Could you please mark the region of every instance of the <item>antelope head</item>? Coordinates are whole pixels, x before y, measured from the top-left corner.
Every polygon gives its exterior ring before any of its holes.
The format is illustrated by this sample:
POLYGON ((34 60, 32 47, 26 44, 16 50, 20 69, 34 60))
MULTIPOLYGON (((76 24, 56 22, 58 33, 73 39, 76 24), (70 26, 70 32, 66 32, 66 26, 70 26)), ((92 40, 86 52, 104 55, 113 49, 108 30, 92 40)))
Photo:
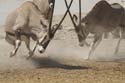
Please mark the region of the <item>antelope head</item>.
POLYGON ((81 22, 82 23, 78 22, 78 17, 75 15, 73 15, 73 19, 76 25, 75 27, 75 31, 77 35, 79 42, 79 46, 83 47, 85 43, 86 46, 90 46, 89 45, 86 41, 86 39, 88 35, 89 32, 87 31, 86 27, 86 23, 84 21, 84 17, 81 22))
POLYGON ((57 26, 59 25, 55 24, 51 29, 52 30, 48 30, 43 36, 42 34, 42 38, 40 38, 39 42, 38 40, 39 48, 40 49, 38 49, 40 53, 43 53, 46 49, 49 43, 52 39, 53 38, 55 33, 57 29, 57 26))

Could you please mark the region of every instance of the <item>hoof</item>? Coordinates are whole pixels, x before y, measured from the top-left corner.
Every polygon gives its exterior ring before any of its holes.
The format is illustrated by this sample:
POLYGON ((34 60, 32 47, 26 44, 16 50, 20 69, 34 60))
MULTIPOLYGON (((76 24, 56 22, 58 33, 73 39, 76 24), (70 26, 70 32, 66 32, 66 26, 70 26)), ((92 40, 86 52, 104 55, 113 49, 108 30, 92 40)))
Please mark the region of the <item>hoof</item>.
POLYGON ((26 58, 29 59, 35 54, 33 52, 29 52, 29 56, 26 58))
POLYGON ((11 52, 10 54, 10 58, 11 57, 15 56, 15 53, 11 52))

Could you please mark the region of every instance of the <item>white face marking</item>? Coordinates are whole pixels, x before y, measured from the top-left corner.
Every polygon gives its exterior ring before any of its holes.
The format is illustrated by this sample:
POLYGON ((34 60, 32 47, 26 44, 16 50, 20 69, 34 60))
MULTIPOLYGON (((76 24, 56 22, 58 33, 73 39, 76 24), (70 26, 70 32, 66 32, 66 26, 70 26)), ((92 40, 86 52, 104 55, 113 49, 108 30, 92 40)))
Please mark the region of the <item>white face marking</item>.
POLYGON ((44 46, 38 46, 38 50, 40 53, 44 53, 45 51, 46 50, 42 47, 44 46))

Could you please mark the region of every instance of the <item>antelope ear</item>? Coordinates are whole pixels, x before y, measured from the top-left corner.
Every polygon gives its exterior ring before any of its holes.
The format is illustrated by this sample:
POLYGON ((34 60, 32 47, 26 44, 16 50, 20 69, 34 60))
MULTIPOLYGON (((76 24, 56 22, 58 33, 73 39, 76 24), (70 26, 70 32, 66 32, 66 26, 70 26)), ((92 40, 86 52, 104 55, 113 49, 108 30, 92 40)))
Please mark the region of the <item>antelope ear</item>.
POLYGON ((78 25, 78 18, 76 14, 74 14, 73 17, 74 22, 78 25))

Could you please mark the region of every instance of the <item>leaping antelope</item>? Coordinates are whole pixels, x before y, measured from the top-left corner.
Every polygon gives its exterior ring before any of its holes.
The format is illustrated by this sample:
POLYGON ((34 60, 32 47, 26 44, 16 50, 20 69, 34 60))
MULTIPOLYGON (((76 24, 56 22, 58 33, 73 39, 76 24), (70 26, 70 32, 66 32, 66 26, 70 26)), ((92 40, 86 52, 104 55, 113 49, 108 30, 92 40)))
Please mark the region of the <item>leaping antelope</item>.
POLYGON ((44 51, 43 47, 41 43, 42 41, 41 42, 43 35, 45 35, 47 32, 50 18, 51 10, 50 5, 53 5, 51 4, 52 0, 34 0, 32 1, 28 1, 24 3, 18 8, 8 15, 7 20, 6 18, 5 26, 6 38, 4 38, 8 41, 7 42, 14 46, 14 48, 12 52, 10 54, 11 57, 15 55, 16 55, 16 53, 21 43, 21 41, 24 41, 26 44, 28 51, 29 49, 29 54, 33 53, 32 52, 32 50, 30 48, 30 38, 31 38, 36 41, 38 42, 39 48, 39 52, 43 52, 44 51))

